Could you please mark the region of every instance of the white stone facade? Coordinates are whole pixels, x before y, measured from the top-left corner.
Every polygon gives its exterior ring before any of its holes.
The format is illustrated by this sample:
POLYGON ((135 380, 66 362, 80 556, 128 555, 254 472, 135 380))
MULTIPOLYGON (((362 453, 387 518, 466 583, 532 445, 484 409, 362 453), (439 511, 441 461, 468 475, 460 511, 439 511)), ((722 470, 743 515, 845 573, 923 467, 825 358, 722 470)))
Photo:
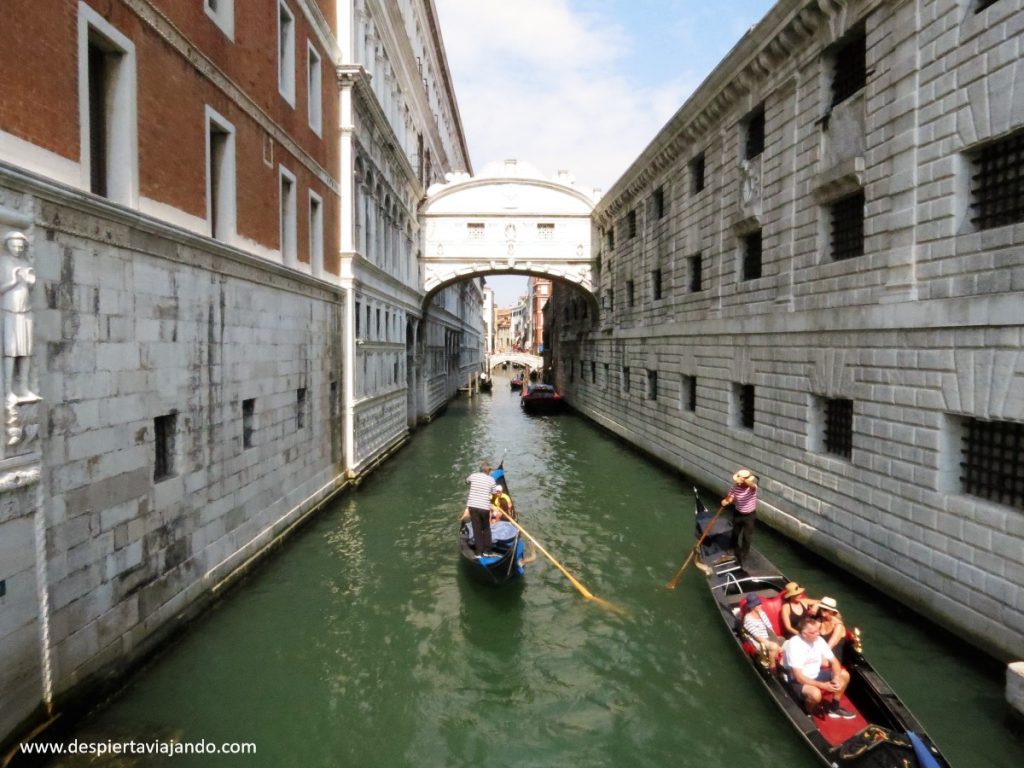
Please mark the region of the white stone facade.
POLYGON ((968 1, 862 2, 783 0, 747 34, 600 202, 595 211, 596 318, 562 289, 552 304, 552 360, 571 404, 594 420, 712 488, 721 488, 738 466, 751 466, 761 477, 761 515, 775 526, 1000 657, 1024 656, 1024 508, 966 491, 960 468, 967 425, 979 423, 1019 429, 1024 417, 1024 222, 982 228, 975 223, 977 153, 990 142, 1024 129, 1020 55, 1024 10, 1018 0, 1001 0, 983 9, 968 1), (862 33, 865 81, 836 103, 837 62, 862 33), (863 255, 837 251, 838 205, 861 195, 852 219, 863 227, 863 255), (843 420, 827 421, 845 403, 850 408, 847 451, 830 442, 843 420), (763 143, 750 137, 763 119, 763 143))

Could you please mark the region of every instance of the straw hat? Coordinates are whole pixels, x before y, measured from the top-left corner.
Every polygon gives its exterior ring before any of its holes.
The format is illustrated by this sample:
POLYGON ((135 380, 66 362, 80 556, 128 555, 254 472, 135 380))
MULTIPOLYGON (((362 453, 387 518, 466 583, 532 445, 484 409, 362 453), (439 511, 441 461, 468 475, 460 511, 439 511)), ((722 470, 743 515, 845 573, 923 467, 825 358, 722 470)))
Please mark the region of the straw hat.
POLYGON ((782 599, 789 599, 804 594, 805 590, 796 582, 790 582, 785 585, 782 595, 782 599))
POLYGON ((756 487, 757 483, 757 477, 748 469, 744 468, 739 470, 732 476, 735 483, 746 482, 756 487))
POLYGON ((827 610, 838 613, 838 609, 836 599, 825 595, 819 602, 819 609, 823 610, 827 610))

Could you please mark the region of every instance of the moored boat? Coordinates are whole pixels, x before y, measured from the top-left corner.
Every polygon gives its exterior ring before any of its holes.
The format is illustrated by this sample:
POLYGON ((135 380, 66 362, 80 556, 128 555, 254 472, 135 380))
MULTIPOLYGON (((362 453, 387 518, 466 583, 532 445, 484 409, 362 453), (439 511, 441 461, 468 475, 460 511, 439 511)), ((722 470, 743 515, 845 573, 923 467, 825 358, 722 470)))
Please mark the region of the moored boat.
POLYGON ((704 573, 712 596, 736 646, 787 718, 825 765, 864 768, 949 768, 949 764, 913 715, 864 655, 859 631, 847 629, 847 636, 835 655, 850 675, 850 682, 838 703, 850 718, 830 717, 826 708, 812 716, 807 713, 786 679, 784 668, 771 669, 767 659, 758 653, 757 644, 742 630, 741 619, 749 596, 756 594, 776 633, 782 635, 779 616, 787 578, 756 549, 752 549, 741 565, 730 548, 731 524, 723 518, 715 519, 702 503, 695 488, 696 505, 697 565, 704 573))
POLYGON ((492 390, 493 380, 489 374, 485 373, 481 373, 479 379, 478 387, 480 392, 490 393, 492 390))
POLYGON ((562 397, 553 386, 546 384, 529 384, 522 391, 520 403, 524 410, 531 413, 550 413, 560 411, 564 404, 562 397))
MULTIPOLYGON (((489 583, 500 584, 516 579, 524 574, 524 544, 517 528, 506 522, 501 525, 512 529, 509 537, 497 538, 493 541, 492 551, 478 555, 475 550, 472 541, 472 527, 467 519, 460 524, 458 541, 460 553, 463 561, 472 575, 489 583)), ((503 486, 507 494, 511 497, 502 463, 492 474, 495 479, 495 483, 503 486)), ((516 520, 517 515, 513 505, 512 516, 516 520)), ((497 526, 491 526, 493 535, 497 526)))

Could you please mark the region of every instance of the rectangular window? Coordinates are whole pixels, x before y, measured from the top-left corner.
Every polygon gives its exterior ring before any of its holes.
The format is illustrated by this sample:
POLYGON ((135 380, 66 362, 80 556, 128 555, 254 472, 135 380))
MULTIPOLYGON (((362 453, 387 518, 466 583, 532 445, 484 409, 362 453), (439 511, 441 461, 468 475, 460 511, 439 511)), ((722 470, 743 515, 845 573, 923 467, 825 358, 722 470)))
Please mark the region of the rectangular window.
POLYGON ((172 413, 154 418, 154 433, 155 453, 153 478, 156 483, 175 475, 175 447, 176 425, 176 414, 172 413))
POLYGON ((702 279, 702 254, 697 254, 688 258, 689 272, 689 288, 690 292, 698 292, 703 290, 702 279))
POLYGON ((743 236, 742 280, 746 281, 761 278, 762 274, 762 234, 761 229, 743 236))
POLYGON ((824 404, 824 425, 823 444, 827 453, 850 459, 852 455, 852 441, 853 401, 848 399, 825 399, 824 404))
POLYGON ((630 369, 628 366, 622 368, 622 393, 630 393, 630 369))
POLYGON ((754 385, 733 384, 733 389, 735 408, 736 423, 739 427, 750 430, 754 429, 755 417, 755 390, 754 385))
POLYGON ((626 220, 627 234, 627 238, 631 239, 637 236, 637 215, 635 210, 631 210, 627 215, 626 220))
POLYGON ((236 184, 235 161, 235 139, 233 126, 207 106, 206 111, 207 141, 207 214, 211 237, 226 242, 233 242, 236 226, 236 184))
POLYGON ((590 365, 591 382, 597 384, 596 373, 596 362, 591 360, 590 365))
POLYGON ((324 230, 322 198, 310 189, 309 194, 309 259, 312 275, 322 278, 324 271, 323 263, 324 251, 324 230))
POLYGON ((609 226, 609 227, 606 233, 606 245, 609 250, 614 249, 615 242, 614 237, 614 226, 609 226))
POLYGON ((138 178, 137 105, 135 47, 131 40, 85 3, 78 3, 78 110, 82 185, 94 194, 131 207, 137 206, 138 178))
POLYGON ((295 102, 295 23, 293 14, 283 0, 278 1, 278 37, 277 54, 279 85, 279 91, 283 98, 294 108, 295 102))
POLYGON ((603 382, 606 388, 610 381, 610 367, 608 363, 603 363, 603 382))
POLYGON ((866 39, 865 28, 862 26, 848 34, 835 51, 834 57, 831 89, 832 93, 831 104, 833 108, 853 95, 866 85, 866 39))
POLYGON ((662 299, 662 269, 656 269, 651 272, 651 280, 652 300, 657 301, 662 299))
POLYGON ((744 159, 752 159, 763 153, 765 146, 765 111, 762 104, 748 116, 745 122, 745 136, 744 159))
POLYGON ((979 0, 976 8, 974 13, 979 13, 994 4, 997 0, 979 0))
POLYGON ((234 16, 233 12, 234 0, 205 0, 204 5, 204 9, 206 13, 229 39, 233 40, 234 34, 234 16))
POLYGON ((322 88, 321 57, 311 43, 307 43, 307 101, 308 122, 310 127, 317 136, 322 136, 322 88))
POLYGON ((1019 509, 1024 509, 1024 424, 1001 421, 988 421, 973 418, 964 420, 961 447, 960 478, 963 492, 975 496, 1019 509))
POLYGON ((1024 131, 1019 131, 1009 136, 989 143, 971 153, 972 221, 978 229, 987 229, 1024 221, 1024 131))
POLYGON ((248 449, 253 447, 254 443, 255 423, 254 425, 255 403, 255 398, 242 400, 242 435, 243 449, 248 449))
POLYGON ((681 385, 681 406, 682 410, 695 413, 697 404, 697 381, 695 376, 691 376, 683 375, 681 385))
POLYGON ((635 288, 634 281, 629 280, 626 282, 627 302, 627 307, 635 307, 635 288))
POLYGON ((360 302, 355 302, 355 335, 357 338, 360 336, 361 326, 361 306, 360 302))
POLYGON ((648 369, 646 372, 646 396, 648 400, 657 400, 658 394, 658 371, 648 369))
POLYGON ((485 224, 481 223, 467 223, 467 237, 471 240, 484 240, 485 224))
POLYGON ((296 429, 299 430, 303 429, 305 425, 305 419, 307 396, 307 389, 303 387, 296 390, 296 429))
POLYGON ((705 187, 705 153, 702 152, 691 160, 689 164, 691 179, 691 188, 693 195, 701 192, 705 187))
POLYGON ((555 225, 552 223, 539 223, 537 226, 537 230, 538 238, 542 240, 552 240, 554 235, 555 225))
POLYGON ((664 187, 659 187, 652 193, 652 214, 655 219, 659 219, 663 218, 666 212, 665 205, 664 187))
POLYGON ((280 208, 279 215, 279 232, 282 263, 286 265, 294 265, 297 261, 296 203, 296 186, 295 177, 283 166, 279 166, 279 173, 280 184, 279 199, 280 208))
POLYGON ((840 260, 858 257, 864 255, 864 214, 865 198, 863 190, 831 204, 830 209, 831 252, 833 260, 840 260))

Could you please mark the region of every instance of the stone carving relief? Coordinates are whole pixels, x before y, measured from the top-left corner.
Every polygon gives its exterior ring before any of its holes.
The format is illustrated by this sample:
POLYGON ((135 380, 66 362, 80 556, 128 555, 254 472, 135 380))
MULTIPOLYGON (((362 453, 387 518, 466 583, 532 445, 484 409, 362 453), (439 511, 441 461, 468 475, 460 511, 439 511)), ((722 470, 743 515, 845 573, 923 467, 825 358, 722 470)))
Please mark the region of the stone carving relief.
POLYGON ((761 212, 762 191, 761 180, 761 161, 760 156, 753 159, 744 159, 740 164, 740 204, 744 214, 749 215, 759 216, 761 212))
POLYGON ((29 241, 25 234, 16 230, 9 230, 4 234, 0 256, 0 308, 2 312, 4 419, 3 458, 27 452, 38 432, 36 406, 41 399, 32 389, 33 322, 31 308, 31 291, 36 281, 35 272, 29 259, 29 241))

